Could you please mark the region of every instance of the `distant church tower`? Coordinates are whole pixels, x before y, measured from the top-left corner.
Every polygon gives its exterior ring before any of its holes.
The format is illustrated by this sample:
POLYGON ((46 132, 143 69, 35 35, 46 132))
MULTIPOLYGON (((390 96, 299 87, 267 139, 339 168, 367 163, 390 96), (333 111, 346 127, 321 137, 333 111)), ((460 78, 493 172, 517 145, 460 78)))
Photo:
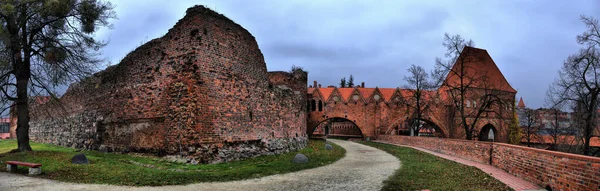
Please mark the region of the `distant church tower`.
POLYGON ((517 106, 517 109, 525 109, 526 107, 523 101, 522 97, 521 96, 517 106))

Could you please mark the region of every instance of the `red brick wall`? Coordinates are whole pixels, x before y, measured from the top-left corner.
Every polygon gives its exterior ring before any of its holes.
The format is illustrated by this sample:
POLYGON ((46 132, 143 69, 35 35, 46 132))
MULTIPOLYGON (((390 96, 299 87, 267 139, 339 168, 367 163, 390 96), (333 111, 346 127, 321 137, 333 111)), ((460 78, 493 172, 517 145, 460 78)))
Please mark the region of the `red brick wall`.
POLYGON ((305 110, 307 73, 300 71, 292 73, 278 73, 282 80, 273 85, 267 71, 263 56, 253 36, 242 27, 223 16, 201 6, 187 9, 186 15, 164 36, 146 43, 127 55, 120 63, 71 86, 60 100, 61 105, 49 103, 32 109, 31 135, 33 140, 81 148, 108 150, 126 150, 156 152, 161 154, 180 155, 202 162, 217 162, 249 157, 264 154, 286 152, 304 147, 306 143, 306 115, 305 110), (247 154, 238 150, 243 147, 247 154))
MULTIPOLYGON (((391 135, 396 126, 409 120, 411 116, 410 109, 404 104, 398 101, 381 99, 377 101, 372 98, 374 94, 362 95, 358 101, 338 99, 338 101, 334 101, 333 97, 342 97, 335 89, 327 99, 318 94, 319 87, 307 96, 309 100, 315 100, 318 107, 318 102, 322 101, 324 105, 322 111, 315 110, 308 113, 308 122, 307 133, 312 133, 317 126, 328 118, 345 118, 355 123, 360 129, 364 137, 376 137, 380 134, 384 134, 391 135)), ((438 126, 440 128, 435 130, 441 133, 443 137, 462 138, 466 137, 465 131, 462 126, 459 126, 458 115, 453 118, 450 117, 452 112, 456 112, 456 110, 446 107, 446 103, 442 101, 432 105, 430 110, 425 113, 424 119, 438 126), (449 121, 455 120, 454 125, 449 121)), ((496 140, 502 142, 506 142, 508 135, 508 126, 511 119, 507 117, 512 115, 495 107, 494 109, 505 115, 503 118, 497 116, 487 115, 480 117, 475 125, 475 130, 480 131, 486 124, 490 124, 494 126, 496 130, 496 140)), ((506 99, 514 98, 514 93, 505 93, 506 99)), ((467 119, 470 125, 471 120, 467 119)))
POLYGON ((423 148, 446 154, 457 156, 462 158, 479 162, 489 164, 490 150, 491 148, 492 165, 531 182, 538 184, 543 187, 549 186, 554 190, 600 190, 600 158, 545 150, 513 145, 502 143, 495 143, 461 140, 420 137, 396 136, 378 136, 379 140, 400 144, 414 146, 423 148))

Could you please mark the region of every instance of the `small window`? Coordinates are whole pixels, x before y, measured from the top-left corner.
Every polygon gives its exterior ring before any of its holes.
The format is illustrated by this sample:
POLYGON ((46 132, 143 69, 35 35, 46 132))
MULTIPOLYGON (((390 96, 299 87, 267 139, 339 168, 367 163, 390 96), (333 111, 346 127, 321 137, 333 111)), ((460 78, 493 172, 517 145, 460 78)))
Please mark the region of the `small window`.
POLYGON ((0 126, 0 133, 9 133, 9 124, 7 123, 1 123, 0 126))
POLYGON ((323 105, 321 100, 319 100, 318 111, 322 111, 323 105))
POLYGON ((311 100, 311 107, 312 105, 311 109, 312 111, 316 111, 316 102, 313 98, 313 100, 311 100))
POLYGON ((473 101, 473 106, 474 108, 477 107, 477 102, 475 101, 473 101))
POLYGON ((466 108, 471 107, 471 103, 470 100, 467 100, 466 103, 466 107, 468 107, 466 108))
POLYGON ((310 100, 307 100, 307 111, 310 111, 311 109, 310 104, 310 100))

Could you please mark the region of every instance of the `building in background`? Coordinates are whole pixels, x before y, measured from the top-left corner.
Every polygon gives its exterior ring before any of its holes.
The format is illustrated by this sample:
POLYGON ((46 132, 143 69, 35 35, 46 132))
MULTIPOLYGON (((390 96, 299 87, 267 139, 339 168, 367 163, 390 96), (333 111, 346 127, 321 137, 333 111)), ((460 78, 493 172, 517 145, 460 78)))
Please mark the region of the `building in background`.
POLYGON ((10 118, 6 117, 8 118, 0 118, 0 139, 6 139, 13 138, 10 133, 10 118))
MULTIPOLYGON (((576 119, 573 112, 562 111, 557 109, 541 108, 535 109, 527 108, 522 98, 521 98, 518 103, 516 108, 520 123, 521 129, 524 131, 523 135, 522 143, 526 143, 526 133, 527 129, 526 116, 525 112, 529 110, 533 111, 536 122, 533 127, 534 133, 530 140, 532 144, 531 146, 546 149, 568 152, 578 153, 579 147, 583 142, 581 131, 576 125, 576 119)), ((597 126, 594 132, 594 136, 590 141, 590 146, 600 151, 600 126, 598 126, 600 118, 596 118, 597 126)))

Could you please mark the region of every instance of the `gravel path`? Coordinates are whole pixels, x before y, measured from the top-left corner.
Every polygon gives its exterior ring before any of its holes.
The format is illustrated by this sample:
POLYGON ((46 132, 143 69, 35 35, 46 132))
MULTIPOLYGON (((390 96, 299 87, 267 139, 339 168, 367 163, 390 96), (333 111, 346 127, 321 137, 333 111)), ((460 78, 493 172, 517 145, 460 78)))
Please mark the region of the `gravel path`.
POLYGON ((397 158, 381 150, 360 144, 347 141, 335 140, 330 140, 346 149, 346 156, 333 164, 317 168, 304 170, 297 172, 270 176, 254 179, 226 182, 202 183, 173 186, 151 187, 134 187, 107 185, 89 184, 81 184, 67 183, 44 179, 35 178, 2 172, 0 174, 0 190, 17 190, 21 191, 32 190, 136 190, 142 191, 165 190, 283 190, 355 190, 359 191, 366 190, 379 190, 382 186, 382 182, 395 172, 394 171, 400 167, 400 163, 397 158))

